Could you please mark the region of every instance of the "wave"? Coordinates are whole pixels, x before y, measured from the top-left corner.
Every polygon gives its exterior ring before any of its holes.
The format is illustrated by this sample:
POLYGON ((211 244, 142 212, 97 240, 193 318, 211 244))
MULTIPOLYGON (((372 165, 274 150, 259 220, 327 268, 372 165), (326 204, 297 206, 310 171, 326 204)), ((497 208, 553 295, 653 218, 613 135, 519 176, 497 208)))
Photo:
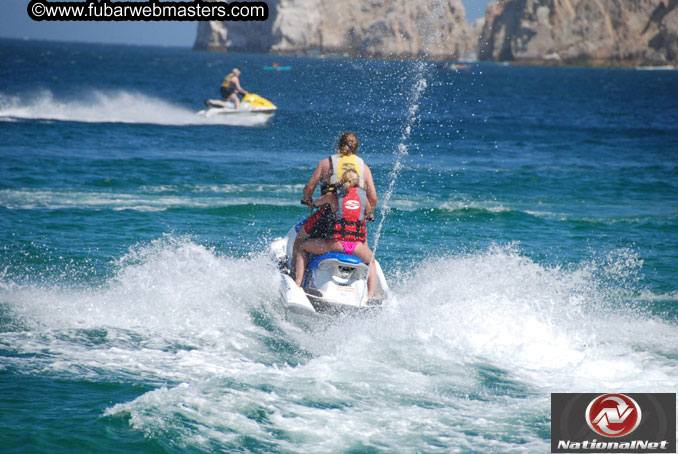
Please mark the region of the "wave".
MULTIPOLYGON (((551 221, 597 225, 608 225, 623 224, 638 225, 654 223, 659 225, 674 224, 678 218, 678 214, 671 209, 663 210, 656 209, 646 214, 630 215, 612 213, 595 217, 591 216, 545 209, 534 209, 516 206, 498 201, 483 201, 462 199, 447 201, 431 207, 445 213, 454 214, 475 214, 498 215, 514 213, 551 221)), ((394 202, 395 207, 405 210, 428 209, 419 203, 407 201, 394 202)))
MULTIPOLYGON (((304 186, 300 184, 290 184, 284 185, 251 183, 253 184, 177 185, 144 185, 133 191, 83 190, 73 188, 53 189, 34 189, 30 188, 0 189, 0 207, 12 210, 64 210, 75 209, 153 212, 159 212, 176 209, 213 209, 256 205, 270 207, 298 207, 298 197, 304 186)), ((660 213, 637 216, 603 216, 599 217, 577 216, 570 213, 559 213, 543 210, 521 209, 499 201, 451 200, 442 202, 427 200, 422 201, 406 198, 392 198, 389 210, 405 212, 432 211, 441 215, 478 216, 490 217, 512 215, 522 215, 545 220, 586 225, 643 225, 647 224, 662 225, 675 225, 678 216, 670 210, 660 213)))
MULTIPOLYGON (((141 187, 143 192, 126 192, 82 191, 70 189, 56 190, 28 189, 8 189, 0 190, 0 206, 12 210, 50 210, 79 209, 102 210, 165 211, 169 209, 206 209, 253 205, 278 206, 299 206, 296 200, 264 196, 280 190, 280 186, 266 185, 219 185, 195 187, 190 193, 178 193, 174 187, 168 186, 141 187)), ((287 192, 301 193, 295 185, 291 185, 287 192)))
POLYGON ((658 293, 647 290, 645 290, 640 293, 639 298, 643 300, 655 302, 678 302, 678 291, 675 291, 667 293, 658 293))
POLYGON ((439 210, 451 213, 460 212, 468 212, 472 211, 492 213, 493 214, 511 212, 516 210, 511 209, 496 201, 487 201, 483 202, 479 201, 467 201, 457 200, 455 201, 448 201, 441 204, 438 208, 439 210))
POLYGON ((266 115, 236 116, 216 116, 208 118, 197 115, 197 111, 154 97, 137 92, 122 90, 92 90, 84 93, 77 99, 57 99, 49 90, 44 90, 29 98, 0 94, 0 118, 7 121, 18 120, 39 120, 96 123, 150 124, 179 126, 196 125, 260 126, 267 122, 270 117, 266 115))
POLYGON ((275 184, 253 183, 243 183, 241 184, 222 184, 200 185, 170 185, 148 186, 143 186, 139 189, 144 192, 157 193, 168 193, 187 192, 202 193, 206 192, 231 194, 236 193, 245 193, 252 192, 259 193, 263 192, 270 193, 274 192, 298 195, 304 187, 304 184, 275 184))
MULTIPOLYGON (((255 184, 182 185, 147 185, 139 187, 138 191, 130 192, 98 190, 81 190, 72 188, 56 189, 0 189, 0 207, 11 209, 100 209, 154 211, 162 211, 174 208, 213 208, 254 204, 277 206, 298 206, 297 197, 303 189, 303 184, 255 184), (290 198, 266 197, 271 194, 290 195, 290 198)), ((519 211, 506 207, 498 202, 460 201, 434 202, 399 198, 390 200, 391 209, 400 211, 437 210, 447 213, 483 213, 494 214, 515 212, 519 211)))
POLYGON ((102 285, 88 287, 59 282, 12 284, 0 275, 0 312, 14 322, 0 333, 4 368, 99 381, 124 380, 153 384, 156 388, 133 400, 113 405, 105 411, 105 418, 122 418, 151 438, 172 432, 177 448, 243 450, 244 438, 285 452, 345 452, 364 442, 364 433, 370 433, 370 442, 398 452, 442 451, 462 447, 484 451, 543 452, 547 447, 549 392, 605 392, 622 388, 629 392, 674 392, 678 373, 678 325, 637 308, 639 258, 625 250, 570 267, 542 266, 511 246, 427 259, 416 269, 385 269, 396 298, 381 313, 365 318, 346 318, 308 333, 289 324, 277 308, 278 277, 273 265, 261 253, 239 258, 226 256, 187 239, 168 236, 134 248, 116 262, 114 275, 102 285))

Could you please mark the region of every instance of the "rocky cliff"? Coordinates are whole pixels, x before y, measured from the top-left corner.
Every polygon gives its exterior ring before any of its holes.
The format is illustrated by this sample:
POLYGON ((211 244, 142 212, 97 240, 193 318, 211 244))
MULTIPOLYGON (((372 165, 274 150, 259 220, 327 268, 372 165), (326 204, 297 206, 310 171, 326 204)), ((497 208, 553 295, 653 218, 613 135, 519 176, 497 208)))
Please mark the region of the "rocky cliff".
MULTIPOLYGON (((276 18, 279 0, 266 0, 269 7, 269 18, 265 21, 243 21, 223 22, 217 21, 199 22, 197 35, 193 48, 197 50, 224 51, 228 50, 254 52, 269 52, 273 44, 272 26, 276 18)), ((217 2, 224 2, 227 0, 209 0, 217 2)))
POLYGON ((295 51, 301 49, 314 48, 331 52, 346 52, 353 55, 388 57, 417 57, 421 56, 438 57, 459 56, 466 53, 469 48, 466 36, 467 26, 464 8, 460 0, 428 0, 422 1, 400 0, 355 0, 333 1, 311 0, 281 0, 273 28, 274 40, 273 51, 295 51))
POLYGON ((488 6, 479 42, 478 55, 480 59, 523 62, 527 63, 586 64, 663 64, 678 63, 678 0, 498 0, 488 6))
POLYGON ((464 8, 460 0, 268 0, 270 18, 264 22, 200 22, 195 49, 294 53, 314 50, 326 53, 345 53, 355 56, 449 59, 473 57, 477 51, 478 59, 541 64, 663 65, 678 63, 678 0, 497 0, 488 6, 485 17, 470 26, 466 21, 464 8))
POLYGON ((416 57, 445 58, 464 56, 475 50, 475 42, 467 36, 468 28, 461 0, 343 0, 339 1, 317 0, 269 0, 269 19, 264 22, 210 22, 200 23, 194 48, 212 50, 270 51, 290 53, 316 50, 326 53, 347 53, 351 55, 393 58, 398 57, 416 57))

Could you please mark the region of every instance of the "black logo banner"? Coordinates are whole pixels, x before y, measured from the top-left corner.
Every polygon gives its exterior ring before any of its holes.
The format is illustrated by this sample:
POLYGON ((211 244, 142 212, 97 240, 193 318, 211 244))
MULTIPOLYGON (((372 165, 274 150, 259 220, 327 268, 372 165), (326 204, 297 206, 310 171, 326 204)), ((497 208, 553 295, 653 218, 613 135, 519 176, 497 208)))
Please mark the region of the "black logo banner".
POLYGON ((559 453, 676 453, 676 393, 552 393, 551 398, 551 452, 559 453))

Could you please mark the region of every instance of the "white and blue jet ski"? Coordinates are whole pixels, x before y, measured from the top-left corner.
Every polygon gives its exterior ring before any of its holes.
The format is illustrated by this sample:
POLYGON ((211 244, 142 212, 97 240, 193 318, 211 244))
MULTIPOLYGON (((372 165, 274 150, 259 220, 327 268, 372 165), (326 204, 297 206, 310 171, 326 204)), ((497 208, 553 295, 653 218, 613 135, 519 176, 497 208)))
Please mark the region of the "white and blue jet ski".
POLYGON ((346 313, 353 313, 381 307, 390 297, 390 292, 383 273, 378 261, 374 260, 373 264, 376 268, 374 299, 368 299, 367 279, 369 268, 356 256, 340 253, 329 253, 319 256, 310 256, 302 287, 297 286, 289 274, 294 265, 291 261, 293 247, 296 236, 304 221, 303 220, 289 230, 286 236, 273 241, 270 247, 270 251, 281 272, 280 296, 287 317, 298 319, 300 315, 305 321, 309 318, 324 318, 346 313))

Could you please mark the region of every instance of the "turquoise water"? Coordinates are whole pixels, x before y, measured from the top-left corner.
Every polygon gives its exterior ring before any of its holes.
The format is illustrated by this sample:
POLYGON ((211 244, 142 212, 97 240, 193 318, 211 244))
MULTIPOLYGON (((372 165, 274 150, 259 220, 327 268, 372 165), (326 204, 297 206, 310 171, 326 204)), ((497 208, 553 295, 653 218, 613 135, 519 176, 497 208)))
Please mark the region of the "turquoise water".
POLYGON ((546 452, 550 445, 550 392, 676 392, 678 385, 678 72, 617 69, 507 67, 481 63, 459 72, 438 71, 429 63, 199 53, 188 50, 2 40, 0 44, 0 374, 0 447, 3 452, 276 452, 287 453, 546 452), (299 203, 303 186, 319 160, 331 153, 341 131, 354 131, 361 139, 360 152, 373 171, 381 203, 369 235, 396 299, 381 314, 365 319, 348 319, 308 332, 287 323, 277 305, 277 275, 266 255, 267 244, 308 213, 299 203), (198 118, 203 99, 217 96, 220 82, 233 65, 241 68, 244 87, 273 101, 281 110, 267 123, 198 118), (274 60, 293 69, 280 72, 263 71, 274 60))

